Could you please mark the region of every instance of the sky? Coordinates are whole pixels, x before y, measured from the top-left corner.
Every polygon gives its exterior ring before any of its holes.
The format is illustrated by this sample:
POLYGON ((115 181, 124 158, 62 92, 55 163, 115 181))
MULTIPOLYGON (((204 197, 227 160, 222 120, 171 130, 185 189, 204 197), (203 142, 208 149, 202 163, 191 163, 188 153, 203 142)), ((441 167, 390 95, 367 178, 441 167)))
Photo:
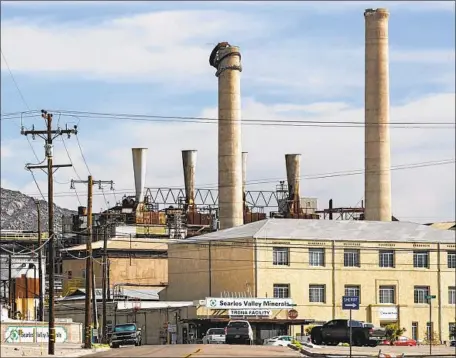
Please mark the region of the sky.
MULTIPOLYGON (((70 190, 70 179, 86 179, 90 172, 96 180, 113 180, 115 190, 94 188, 94 212, 105 209, 126 193, 134 193, 131 147, 148 147, 146 187, 183 187, 181 150, 197 149, 196 187, 217 187, 217 122, 207 124, 170 121, 148 122, 58 114, 57 110, 217 118, 217 77, 208 62, 209 54, 218 42, 227 41, 241 48, 243 70, 241 77, 242 119, 364 122, 364 9, 383 7, 389 8, 390 118, 392 122, 455 122, 455 6, 453 1, 387 2, 348 1, 326 2, 165 2, 1 1, 1 106, 1 186, 39 198, 40 194, 30 173, 23 168, 28 163, 36 164, 44 159, 43 140, 27 138, 20 134, 21 125, 28 129, 45 129, 41 116, 2 116, 9 113, 44 109, 55 111, 54 123, 61 127, 78 125, 78 135, 56 139, 54 147, 55 164, 73 163, 73 168, 60 168, 55 175, 55 203, 72 210, 87 203, 86 186, 80 183, 70 190)), ((364 166, 364 129, 360 127, 306 127, 245 125, 242 129, 242 150, 248 152, 247 176, 248 190, 274 190, 279 181, 286 178, 284 154, 301 153, 301 196, 317 198, 320 210, 327 207, 331 197, 335 206, 357 206, 363 198, 364 175, 331 176, 321 179, 322 174, 362 170, 364 166)), ((391 128, 392 167, 405 165, 406 169, 392 171, 392 214, 403 221, 428 222, 455 220, 455 163, 407 169, 409 164, 455 159, 455 125, 439 128, 391 128)), ((41 192, 47 197, 46 175, 36 170, 35 177, 41 192)))

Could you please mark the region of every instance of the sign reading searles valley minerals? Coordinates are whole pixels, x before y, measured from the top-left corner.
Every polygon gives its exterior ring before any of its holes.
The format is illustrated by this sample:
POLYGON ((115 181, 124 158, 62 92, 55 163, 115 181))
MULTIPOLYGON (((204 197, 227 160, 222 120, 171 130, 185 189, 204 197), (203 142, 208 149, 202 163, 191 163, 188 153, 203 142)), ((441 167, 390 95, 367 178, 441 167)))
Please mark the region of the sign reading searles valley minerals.
POLYGON ((292 299, 276 298, 219 298, 207 297, 206 300, 206 307, 212 309, 279 309, 288 309, 294 307, 292 299))

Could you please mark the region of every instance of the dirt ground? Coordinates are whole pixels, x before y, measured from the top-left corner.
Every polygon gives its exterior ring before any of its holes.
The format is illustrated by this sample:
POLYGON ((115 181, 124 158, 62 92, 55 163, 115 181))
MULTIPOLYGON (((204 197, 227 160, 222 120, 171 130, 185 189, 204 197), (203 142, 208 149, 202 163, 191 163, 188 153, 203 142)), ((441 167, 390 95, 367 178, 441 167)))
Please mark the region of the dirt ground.
MULTIPOLYGON (((47 343, 41 344, 15 344, 1 343, 1 357, 51 357, 47 354, 48 352, 48 347, 47 343)), ((78 357, 86 355, 95 353, 100 351, 100 349, 95 349, 87 350, 81 348, 81 345, 71 344, 57 344, 55 348, 55 353, 54 357, 78 357)))

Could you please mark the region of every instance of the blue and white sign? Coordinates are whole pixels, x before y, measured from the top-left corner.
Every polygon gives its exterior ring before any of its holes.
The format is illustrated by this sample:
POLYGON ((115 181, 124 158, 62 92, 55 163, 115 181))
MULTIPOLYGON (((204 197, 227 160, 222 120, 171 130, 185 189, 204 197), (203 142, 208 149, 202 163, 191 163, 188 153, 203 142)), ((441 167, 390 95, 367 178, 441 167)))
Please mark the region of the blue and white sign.
POLYGON ((360 306, 359 297, 357 296, 343 296, 342 299, 342 309, 345 310, 359 310, 359 304, 360 306))

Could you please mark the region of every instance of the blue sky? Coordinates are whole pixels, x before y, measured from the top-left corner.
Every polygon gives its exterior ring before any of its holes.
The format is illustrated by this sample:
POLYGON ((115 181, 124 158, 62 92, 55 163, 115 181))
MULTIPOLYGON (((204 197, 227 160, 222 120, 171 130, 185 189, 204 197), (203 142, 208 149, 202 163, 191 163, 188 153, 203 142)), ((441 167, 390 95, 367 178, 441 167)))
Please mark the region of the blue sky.
MULTIPOLYGON (((388 7, 391 13, 389 24, 391 121, 455 122, 455 17, 454 2, 340 2, 333 2, 32 2, 2 3, 2 50, 29 107, 115 113, 216 117, 217 80, 207 58, 216 42, 225 41, 240 46, 243 55, 242 92, 243 118, 280 119, 363 120, 364 84, 364 8, 388 7)), ((119 191, 134 188, 130 149, 133 145, 149 147, 147 184, 152 187, 182 185, 180 149, 198 149, 197 184, 216 183, 216 126, 197 124, 138 123, 84 118, 79 122, 80 130, 79 139, 92 174, 102 180, 113 179, 119 191)), ((249 127, 243 128, 243 149, 249 151, 248 180, 285 177, 284 153, 302 152, 302 176, 363 168, 363 129, 249 127)), ((429 221, 455 218, 454 164, 393 172, 393 212, 404 220, 429 221)), ((453 158, 455 149, 454 129, 392 129, 392 164, 396 165, 453 158)), ((2 186, 34 194, 38 191, 23 165, 34 160, 33 154, 24 137, 19 134, 20 120, 2 120, 2 186)), ((321 207, 326 207, 328 198, 333 198, 338 205, 353 206, 363 197, 363 177, 358 176, 304 181, 302 196, 318 197, 321 207)), ((2 60, 1 95, 2 113, 27 110, 2 60)), ((65 141, 79 176, 87 176, 87 171, 75 138, 65 141)), ((77 175, 70 168, 58 171, 57 180, 64 183, 77 175)), ((75 197, 59 197, 56 202, 69 208, 78 205, 75 197)), ((68 163, 68 157, 61 143, 56 143, 56 158, 68 163)), ((40 118, 25 120, 25 126, 43 126, 40 118)), ((69 184, 56 184, 56 192, 69 192, 69 184)), ((35 141, 34 146, 41 159, 43 154, 42 141, 35 141)), ((275 183, 250 188, 273 190, 275 183)), ((44 175, 37 173, 38 180, 45 193, 44 175)), ((75 118, 61 117, 61 123, 74 122, 75 118)), ((95 205, 107 206, 99 196, 95 205)))

